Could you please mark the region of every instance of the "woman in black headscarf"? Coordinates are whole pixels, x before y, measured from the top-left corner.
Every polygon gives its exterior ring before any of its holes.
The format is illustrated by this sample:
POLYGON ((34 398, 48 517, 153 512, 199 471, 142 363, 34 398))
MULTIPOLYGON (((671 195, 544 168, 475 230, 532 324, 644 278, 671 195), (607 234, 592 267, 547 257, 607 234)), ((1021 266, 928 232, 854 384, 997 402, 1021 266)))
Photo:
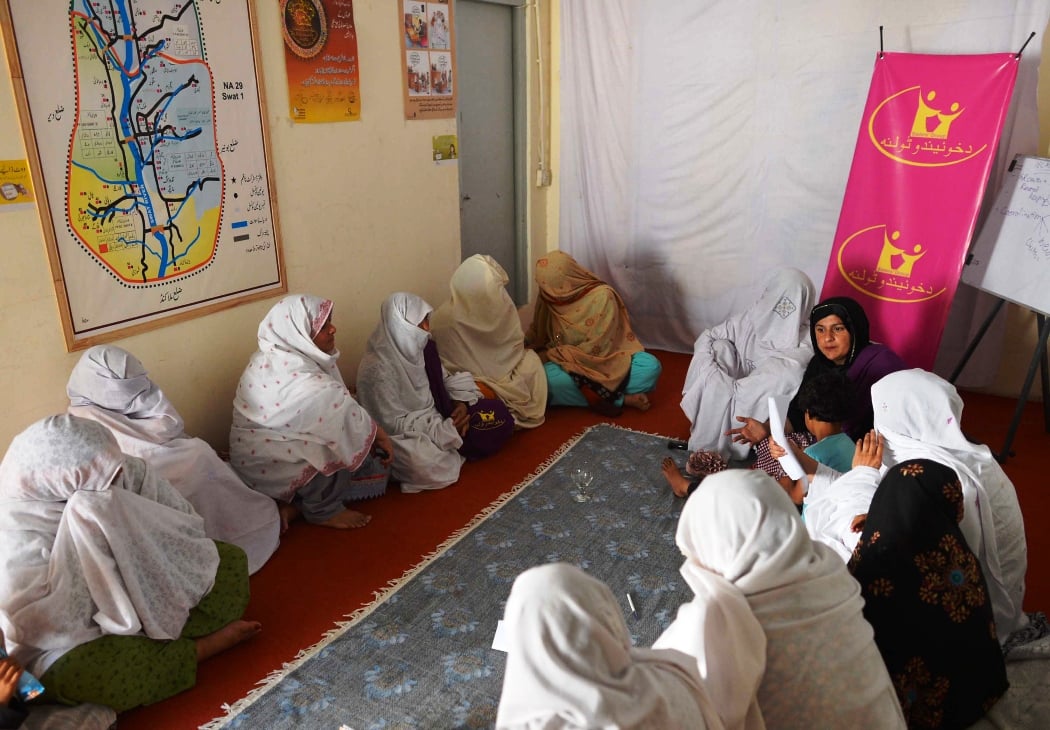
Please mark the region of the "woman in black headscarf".
MULTIPOLYGON (((802 378, 804 384, 820 373, 835 369, 842 369, 853 385, 852 416, 843 424, 843 431, 856 441, 872 428, 873 416, 870 392, 872 385, 886 375, 909 367, 895 352, 883 344, 871 342, 869 321, 861 305, 850 297, 832 297, 816 305, 810 314, 810 332, 814 353, 802 378)), ((768 425, 746 416, 736 416, 743 425, 730 431, 735 441, 752 443, 756 452, 755 468, 763 469, 777 480, 785 475, 777 460, 768 454, 768 425)), ((789 404, 785 429, 792 441, 802 450, 814 442, 813 436, 804 430, 804 417, 795 397, 789 404)))
POLYGON ((963 493, 957 474, 945 465, 919 458, 898 464, 889 470, 874 495, 849 567, 861 586, 865 601, 864 615, 874 628, 876 641, 891 676, 910 728, 962 728, 971 726, 1004 694, 1008 686, 1003 655, 997 639, 991 601, 980 564, 957 526, 963 514, 963 493))

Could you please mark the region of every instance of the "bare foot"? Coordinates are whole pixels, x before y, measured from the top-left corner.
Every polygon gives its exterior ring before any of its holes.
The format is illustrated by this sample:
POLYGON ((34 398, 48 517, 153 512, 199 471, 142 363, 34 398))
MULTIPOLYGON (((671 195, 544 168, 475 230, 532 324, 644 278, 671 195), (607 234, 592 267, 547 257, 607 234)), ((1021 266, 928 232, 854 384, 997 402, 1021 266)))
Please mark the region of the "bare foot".
POLYGON ((349 509, 347 509, 328 520, 318 524, 339 529, 347 529, 363 527, 371 520, 371 516, 349 509))
POLYGON ((667 457, 662 461, 661 472, 671 487, 675 495, 679 497, 686 497, 688 494, 688 489, 691 481, 683 475, 672 458, 667 457))
POLYGON ((630 407, 635 408, 641 411, 646 411, 651 407, 651 403, 646 393, 639 393, 637 394, 628 394, 624 396, 624 405, 630 407))
POLYGON ((284 534, 287 530, 291 522, 297 519, 301 514, 300 508, 290 503, 278 502, 278 509, 280 520, 280 534, 284 534))
POLYGON ((261 631, 261 623, 256 621, 236 620, 210 634, 195 640, 196 654, 198 663, 253 637, 261 631))

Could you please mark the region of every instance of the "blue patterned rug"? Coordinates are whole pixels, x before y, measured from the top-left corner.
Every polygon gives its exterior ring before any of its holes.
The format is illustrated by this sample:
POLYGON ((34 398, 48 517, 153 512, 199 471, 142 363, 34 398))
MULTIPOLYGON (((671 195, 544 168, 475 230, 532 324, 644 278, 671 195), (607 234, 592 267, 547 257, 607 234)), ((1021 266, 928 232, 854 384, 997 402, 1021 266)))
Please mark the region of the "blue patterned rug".
MULTIPOLYGON (((503 497, 367 607, 352 615, 319 643, 229 709, 229 714, 208 724, 206 728, 349 728, 357 730, 492 728, 502 685, 505 654, 490 647, 513 580, 521 571, 538 564, 559 561, 573 563, 606 582, 621 601, 636 645, 651 645, 690 593, 677 572, 682 559, 673 541, 682 502, 675 499, 660 474, 660 461, 669 454, 665 438, 600 424, 562 447, 535 475, 503 497), (585 462, 595 471, 591 502, 578 503, 572 499, 571 469, 585 462), (632 618, 626 602, 629 591, 638 614, 632 618)), ((681 462, 686 452, 672 452, 681 462)))

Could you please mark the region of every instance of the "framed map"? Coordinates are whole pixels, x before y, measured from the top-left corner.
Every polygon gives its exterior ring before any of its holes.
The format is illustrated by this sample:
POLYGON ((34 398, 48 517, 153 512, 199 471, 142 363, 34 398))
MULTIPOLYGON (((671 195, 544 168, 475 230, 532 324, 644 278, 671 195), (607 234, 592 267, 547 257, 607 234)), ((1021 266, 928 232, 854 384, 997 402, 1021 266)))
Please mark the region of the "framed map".
POLYGON ((0 19, 68 349, 76 349, 286 291, 260 72, 256 59, 257 41, 252 0, 0 0, 0 19))

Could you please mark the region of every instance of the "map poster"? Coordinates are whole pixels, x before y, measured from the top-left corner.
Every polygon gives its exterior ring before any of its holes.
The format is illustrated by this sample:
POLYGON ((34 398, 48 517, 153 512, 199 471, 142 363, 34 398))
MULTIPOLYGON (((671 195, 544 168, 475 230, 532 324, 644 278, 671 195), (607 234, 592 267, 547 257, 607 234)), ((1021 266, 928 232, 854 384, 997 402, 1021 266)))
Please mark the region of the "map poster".
POLYGON ((76 349, 285 291, 275 196, 270 169, 262 85, 253 50, 257 46, 251 0, 0 0, 0 18, 67 345, 76 349))
POLYGON ((0 160, 0 211, 5 210, 4 206, 10 206, 33 203, 34 199, 30 169, 27 160, 0 160))
POLYGON ((312 123, 354 121, 360 118, 360 91, 356 33, 352 0, 279 0, 286 62, 290 115, 295 122, 312 123))
POLYGON ((454 118, 456 111, 456 89, 455 44, 453 29, 452 4, 447 0, 435 0, 431 2, 421 2, 417 0, 398 0, 401 5, 402 63, 405 118, 410 120, 423 119, 454 118))

